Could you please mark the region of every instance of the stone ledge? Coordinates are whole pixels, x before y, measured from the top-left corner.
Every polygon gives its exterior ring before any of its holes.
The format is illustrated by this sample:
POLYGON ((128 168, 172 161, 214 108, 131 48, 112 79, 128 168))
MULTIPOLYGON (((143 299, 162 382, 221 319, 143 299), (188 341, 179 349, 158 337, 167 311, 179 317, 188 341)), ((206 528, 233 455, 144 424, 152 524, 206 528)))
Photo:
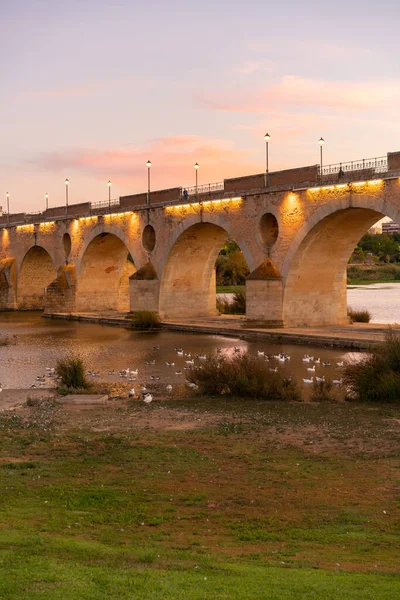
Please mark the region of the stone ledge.
POLYGON ((93 395, 95 394, 89 395, 70 394, 60 398, 57 398, 57 402, 64 404, 81 404, 85 405, 94 404, 105 404, 108 399, 108 395, 93 395))
POLYGON ((240 326, 245 329, 247 328, 252 329, 264 329, 279 328, 283 328, 284 325, 283 320, 264 320, 250 319, 246 321, 240 326))

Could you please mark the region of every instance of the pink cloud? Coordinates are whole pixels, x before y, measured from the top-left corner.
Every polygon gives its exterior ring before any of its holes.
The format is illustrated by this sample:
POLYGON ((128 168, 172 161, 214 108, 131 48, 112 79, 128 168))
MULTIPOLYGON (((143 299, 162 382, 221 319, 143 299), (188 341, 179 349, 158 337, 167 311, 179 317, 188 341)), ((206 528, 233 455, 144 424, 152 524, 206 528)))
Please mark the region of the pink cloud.
MULTIPOLYGON (((96 94, 110 88, 112 86, 114 90, 116 86, 123 87, 132 84, 132 79, 129 77, 121 78, 98 80, 94 80, 82 85, 75 85, 44 88, 36 90, 28 90, 25 94, 25 98, 32 100, 39 100, 66 97, 78 97, 96 94)), ((134 83, 137 85, 145 85, 148 87, 153 85, 150 79, 142 78, 135 78, 134 83)))
POLYGON ((273 72, 276 68, 277 64, 273 61, 268 59, 259 60, 247 61, 240 63, 234 70, 239 73, 243 75, 249 75, 258 72, 273 72))
POLYGON ((316 107, 346 110, 375 110, 397 106, 400 99, 400 81, 396 80, 386 81, 363 81, 359 82, 347 81, 328 81, 313 79, 308 79, 295 76, 283 76, 279 82, 268 85, 258 92, 246 90, 246 100, 242 98, 242 93, 231 93, 229 101, 217 100, 210 97, 199 97, 200 102, 206 109, 223 111, 258 113, 281 106, 298 106, 314 108, 316 107), (231 96, 239 98, 236 102, 231 100, 231 96))
POLYGON ((257 171, 251 159, 251 152, 237 149, 230 143, 217 139, 182 135, 155 139, 146 146, 140 148, 134 145, 107 149, 78 149, 42 155, 31 161, 35 166, 51 172, 61 172, 69 177, 73 171, 99 179, 116 179, 119 183, 134 186, 139 184, 142 189, 147 159, 152 160, 152 180, 160 187, 187 185, 187 182, 194 179, 194 171, 193 166, 197 161, 200 165, 199 178, 204 183, 219 180, 234 175, 257 171))

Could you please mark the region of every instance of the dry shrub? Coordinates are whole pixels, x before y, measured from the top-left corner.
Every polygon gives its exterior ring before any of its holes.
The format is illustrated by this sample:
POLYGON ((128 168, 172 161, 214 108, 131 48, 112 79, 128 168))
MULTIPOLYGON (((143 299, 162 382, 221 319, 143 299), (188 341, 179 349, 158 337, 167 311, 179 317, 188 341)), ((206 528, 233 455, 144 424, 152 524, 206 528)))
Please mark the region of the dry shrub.
POLYGON ((311 396, 311 400, 315 402, 330 401, 334 399, 332 395, 332 389, 333 387, 331 381, 314 381, 312 387, 311 396))
POLYGON ((235 292, 232 302, 227 299, 223 299, 217 298, 217 310, 222 314, 246 314, 246 296, 244 292, 235 292))
POLYGON ((400 403, 400 338, 394 334, 393 330, 389 329, 382 344, 371 348, 369 352, 359 361, 346 361, 342 371, 342 378, 352 397, 360 401, 400 403))
POLYGON ((151 311, 137 311, 132 313, 131 322, 131 327, 136 330, 153 330, 161 328, 161 321, 159 316, 155 313, 151 311))
POLYGON ((189 372, 187 379, 198 386, 201 393, 211 396, 228 395, 245 398, 254 398, 268 400, 301 400, 300 393, 296 385, 281 372, 270 372, 266 367, 265 363, 260 361, 255 357, 245 354, 236 354, 232 356, 220 355, 209 356, 203 364, 195 367, 189 372))
POLYGON ((369 323, 372 317, 371 313, 367 310, 354 310, 350 307, 348 307, 347 312, 348 315, 352 323, 353 322, 358 322, 369 323))
POLYGON ((60 387, 65 389, 72 390, 86 389, 90 388, 90 384, 86 378, 85 372, 86 371, 83 359, 78 355, 71 354, 58 360, 55 368, 57 376, 60 378, 60 387))

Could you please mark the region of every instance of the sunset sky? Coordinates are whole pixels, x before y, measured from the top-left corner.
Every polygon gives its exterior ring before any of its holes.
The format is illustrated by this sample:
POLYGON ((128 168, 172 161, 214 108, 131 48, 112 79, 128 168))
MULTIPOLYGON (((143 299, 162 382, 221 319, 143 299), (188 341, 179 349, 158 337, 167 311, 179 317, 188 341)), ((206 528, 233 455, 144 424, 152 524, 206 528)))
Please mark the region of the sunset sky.
POLYGON ((199 183, 211 182, 238 175, 262 172, 265 167, 264 132, 270 133, 270 170, 315 164, 319 161, 318 138, 325 137, 324 164, 383 155, 400 149, 400 1, 388 0, 381 5, 369 0, 339 0, 335 3, 289 0, 273 3, 267 0, 206 0, 199 2, 176 0, 113 0, 17 0, 0 3, 1 96, 0 203, 5 207, 5 192, 10 192, 11 211, 32 211, 44 208, 44 194, 49 193, 51 207, 64 203, 64 178, 70 179, 70 202, 107 200, 107 180, 113 180, 113 197, 146 190, 147 160, 152 160, 152 189, 194 185, 194 162, 200 163, 199 183))

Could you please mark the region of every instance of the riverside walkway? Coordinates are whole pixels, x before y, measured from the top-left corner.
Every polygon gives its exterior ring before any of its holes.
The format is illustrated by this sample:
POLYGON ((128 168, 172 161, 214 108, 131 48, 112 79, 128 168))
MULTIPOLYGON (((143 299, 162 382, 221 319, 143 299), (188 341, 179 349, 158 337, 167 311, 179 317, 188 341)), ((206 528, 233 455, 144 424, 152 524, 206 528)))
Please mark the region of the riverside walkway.
MULTIPOLYGON (((359 350, 368 348, 368 346, 382 342, 389 328, 388 325, 364 323, 356 323, 340 326, 312 327, 296 328, 292 327, 275 329, 251 328, 246 326, 245 317, 233 315, 224 315, 224 316, 189 319, 162 320, 162 329, 192 333, 210 334, 248 339, 257 339, 274 343, 293 343, 335 347, 350 348, 359 350)), ((83 312, 75 313, 57 313, 43 316, 47 318, 63 319, 123 327, 129 327, 129 316, 122 312, 117 315, 114 311, 98 313, 83 312)), ((400 324, 396 324, 389 326, 400 336, 400 324)))

